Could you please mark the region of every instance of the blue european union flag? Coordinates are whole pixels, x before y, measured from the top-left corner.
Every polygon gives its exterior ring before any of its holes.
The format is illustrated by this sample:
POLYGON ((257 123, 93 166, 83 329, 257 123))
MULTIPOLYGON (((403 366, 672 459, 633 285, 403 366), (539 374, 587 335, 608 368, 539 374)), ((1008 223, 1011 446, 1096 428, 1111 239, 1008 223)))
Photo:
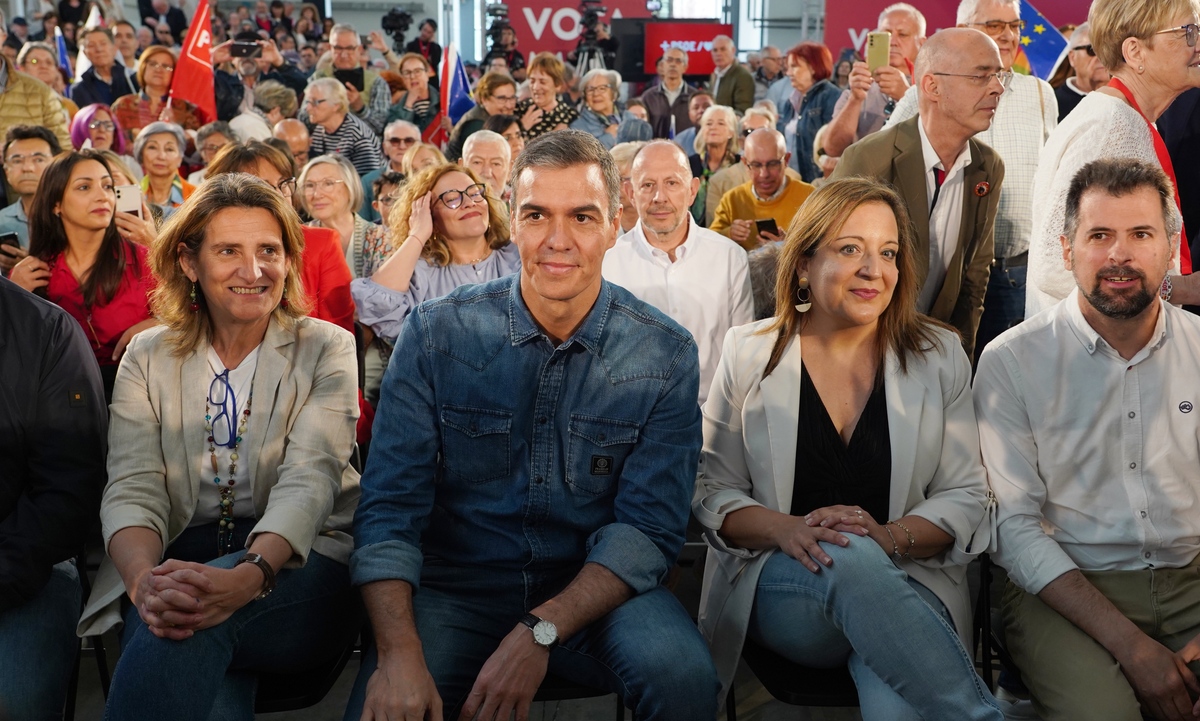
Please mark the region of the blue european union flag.
POLYGON ((1055 70, 1067 51, 1068 41, 1028 0, 1021 0, 1021 18, 1026 22, 1020 41, 1025 63, 1023 68, 1020 57, 1014 64, 1014 69, 1019 71, 1023 70, 1044 80, 1048 80, 1055 70))
POLYGON ((69 78, 73 78, 74 75, 70 63, 65 39, 60 28, 55 26, 55 41, 59 64, 69 78))

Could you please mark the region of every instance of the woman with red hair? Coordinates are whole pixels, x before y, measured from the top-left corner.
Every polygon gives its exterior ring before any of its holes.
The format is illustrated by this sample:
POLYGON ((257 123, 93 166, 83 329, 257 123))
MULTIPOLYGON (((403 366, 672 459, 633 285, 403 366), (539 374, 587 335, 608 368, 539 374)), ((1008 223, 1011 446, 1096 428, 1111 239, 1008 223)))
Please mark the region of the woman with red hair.
POLYGON ((826 45, 813 42, 803 42, 788 50, 786 58, 786 72, 794 91, 779 110, 778 129, 785 134, 793 168, 799 173, 805 182, 811 183, 824 175, 813 156, 813 145, 818 130, 832 120, 835 105, 840 95, 840 90, 830 79, 833 67, 832 56, 826 45))

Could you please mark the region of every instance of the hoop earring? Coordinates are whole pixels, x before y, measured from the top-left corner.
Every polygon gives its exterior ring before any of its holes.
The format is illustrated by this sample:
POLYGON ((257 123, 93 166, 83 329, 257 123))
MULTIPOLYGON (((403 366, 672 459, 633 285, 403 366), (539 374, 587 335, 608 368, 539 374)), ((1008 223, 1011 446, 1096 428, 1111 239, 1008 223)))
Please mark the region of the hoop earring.
POLYGON ((197 282, 193 282, 192 287, 189 294, 190 302, 189 308, 192 313, 196 313, 199 311, 200 307, 197 297, 197 282))
POLYGON ((799 313, 804 313, 810 310, 812 305, 811 300, 811 294, 808 288, 808 280, 805 276, 799 279, 799 286, 796 292, 797 300, 800 302, 794 306, 799 313))

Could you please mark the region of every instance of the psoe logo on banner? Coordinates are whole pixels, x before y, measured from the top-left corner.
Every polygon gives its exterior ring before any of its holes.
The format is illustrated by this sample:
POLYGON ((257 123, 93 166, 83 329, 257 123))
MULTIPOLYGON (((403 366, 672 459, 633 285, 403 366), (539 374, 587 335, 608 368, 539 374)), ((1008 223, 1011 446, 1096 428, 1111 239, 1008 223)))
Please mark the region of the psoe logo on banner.
POLYGON ((664 52, 672 48, 678 48, 688 53, 711 52, 713 44, 712 40, 702 42, 673 40, 675 41, 664 41, 660 43, 660 47, 664 52))
MULTIPOLYGON (((522 10, 532 32, 535 40, 540 41, 548 25, 556 38, 565 41, 575 41, 581 33, 581 24, 582 16, 576 8, 566 7, 553 12, 550 8, 541 8, 536 17, 534 9, 526 6, 522 10)), ((621 19, 623 15, 618 7, 613 13, 610 20, 621 19)))
POLYGON ((210 22, 205 18, 200 18, 204 23, 200 30, 195 36, 194 41, 190 44, 186 51, 188 56, 197 62, 211 69, 211 31, 209 30, 210 22))

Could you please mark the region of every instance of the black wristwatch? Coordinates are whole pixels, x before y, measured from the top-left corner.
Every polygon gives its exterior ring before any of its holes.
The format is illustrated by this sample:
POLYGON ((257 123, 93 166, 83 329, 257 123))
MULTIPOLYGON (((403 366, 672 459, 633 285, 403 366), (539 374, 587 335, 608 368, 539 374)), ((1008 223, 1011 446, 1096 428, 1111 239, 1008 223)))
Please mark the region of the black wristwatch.
POLYGON ((275 589, 276 583, 276 579, 274 570, 271 566, 259 553, 247 552, 242 558, 238 560, 235 566, 245 563, 251 563, 257 566, 263 573, 264 579, 261 591, 253 600, 261 600, 268 596, 275 589))
POLYGON ((526 614, 521 620, 522 623, 532 630, 534 642, 550 650, 557 646, 559 640, 556 626, 551 622, 540 618, 533 614, 526 614))

